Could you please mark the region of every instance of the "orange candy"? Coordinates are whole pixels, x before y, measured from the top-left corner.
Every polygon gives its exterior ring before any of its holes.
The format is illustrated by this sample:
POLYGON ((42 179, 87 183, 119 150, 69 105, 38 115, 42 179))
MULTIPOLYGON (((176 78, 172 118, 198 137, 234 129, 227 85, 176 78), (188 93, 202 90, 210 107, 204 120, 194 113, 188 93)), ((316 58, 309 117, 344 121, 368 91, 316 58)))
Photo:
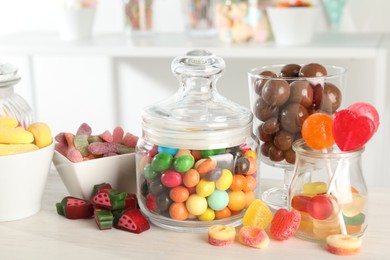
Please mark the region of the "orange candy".
POLYGON ((200 176, 198 172, 194 169, 190 169, 190 170, 183 174, 183 183, 186 187, 190 188, 194 187, 198 184, 200 180, 200 176))
POLYGON ((246 197, 244 192, 240 190, 238 191, 230 191, 229 194, 229 201, 228 206, 231 211, 238 211, 243 210, 246 204, 246 197))
POLYGON ((217 161, 215 159, 209 158, 205 160, 200 164, 196 168, 200 175, 201 174, 205 174, 209 172, 214 169, 217 165, 217 161))
POLYGON ((169 193, 170 198, 175 202, 183 202, 187 200, 189 196, 189 192, 188 189, 182 186, 177 186, 173 188, 172 188, 169 193))
POLYGON ((244 186, 245 188, 247 184, 247 180, 245 176, 240 174, 235 174, 237 175, 233 175, 233 181, 230 187, 230 190, 235 191, 240 191, 244 189, 244 186))
POLYGON ((221 219, 229 217, 232 215, 231 210, 227 207, 224 208, 224 209, 217 211, 215 211, 215 218, 217 219, 221 219))
POLYGON ((180 220, 184 220, 188 218, 189 214, 188 209, 187 211, 186 205, 182 202, 175 202, 170 205, 169 210, 170 217, 173 219, 180 220))
POLYGON ((247 158, 249 160, 250 164, 248 171, 244 174, 248 175, 252 175, 256 172, 257 168, 257 164, 256 159, 250 156, 245 156, 245 158, 247 158))
POLYGON ((307 117, 304 122, 302 126, 302 131, 301 129, 302 136, 308 146, 314 149, 320 150, 325 149, 331 147, 335 143, 332 131, 332 125, 333 119, 328 115, 324 113, 314 113, 307 117))
POLYGON ((257 185, 256 180, 257 179, 250 175, 246 176, 245 175, 246 180, 246 184, 243 189, 244 192, 249 192, 255 190, 255 189, 257 185))

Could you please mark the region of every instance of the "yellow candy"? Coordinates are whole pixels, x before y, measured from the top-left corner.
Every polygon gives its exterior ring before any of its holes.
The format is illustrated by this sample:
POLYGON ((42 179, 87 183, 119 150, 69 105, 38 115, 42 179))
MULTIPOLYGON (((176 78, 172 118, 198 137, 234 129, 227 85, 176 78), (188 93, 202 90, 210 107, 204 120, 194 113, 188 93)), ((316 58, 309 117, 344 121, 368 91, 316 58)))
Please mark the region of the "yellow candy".
POLYGON ((215 219, 215 211, 210 208, 207 208, 205 212, 202 214, 198 216, 198 219, 202 221, 210 221, 215 219))
POLYGON ((220 190, 226 190, 229 188, 233 181, 233 175, 230 170, 226 169, 223 169, 221 177, 216 181, 216 188, 220 190))
POLYGON ((196 194, 191 194, 193 195, 190 195, 186 202, 186 207, 190 214, 198 216, 199 215, 203 214, 207 209, 207 202, 206 198, 200 196, 196 194))
POLYGON ((39 149, 36 145, 32 144, 0 144, 0 156, 10 155, 28 152, 37 150, 39 149))
POLYGON ((26 131, 23 127, 19 127, 13 128, 0 126, 0 143, 5 144, 26 144, 31 143, 34 141, 34 137, 32 133, 28 131, 26 131))
POLYGON ((255 199, 249 206, 246 211, 242 221, 244 226, 255 226, 264 229, 271 223, 273 216, 271 211, 269 207, 264 202, 259 199, 255 199))
POLYGON ((305 183, 303 186, 303 192, 307 194, 319 194, 326 193, 327 191, 327 184, 324 182, 313 182, 309 183, 305 183))
POLYGON ((34 138, 34 143, 40 148, 46 147, 52 143, 52 137, 50 129, 48 125, 44 123, 40 122, 36 122, 38 123, 33 123, 28 126, 27 131, 31 132, 33 134, 34 138))
POLYGON ((256 151, 255 153, 253 150, 249 150, 245 152, 244 155, 244 156, 248 156, 253 158, 256 159, 257 157, 256 151))
POLYGON ((19 123, 15 118, 9 116, 5 116, 5 117, 0 116, 0 126, 8 127, 13 128, 17 127, 19 123))
POLYGON ((208 181, 204 179, 201 179, 197 185, 196 188, 196 194, 202 197, 206 197, 210 195, 214 192, 215 188, 215 182, 211 181, 208 181))

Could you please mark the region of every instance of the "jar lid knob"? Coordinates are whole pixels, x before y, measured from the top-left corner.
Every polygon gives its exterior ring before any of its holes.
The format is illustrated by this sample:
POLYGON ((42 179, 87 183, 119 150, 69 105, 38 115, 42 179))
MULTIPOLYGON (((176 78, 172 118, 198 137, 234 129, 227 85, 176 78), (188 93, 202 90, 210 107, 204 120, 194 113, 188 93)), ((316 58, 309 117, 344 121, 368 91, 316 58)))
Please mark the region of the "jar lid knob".
POLYGON ((17 68, 11 64, 0 61, 0 87, 3 86, 4 86, 17 83, 21 78, 18 74, 17 68))

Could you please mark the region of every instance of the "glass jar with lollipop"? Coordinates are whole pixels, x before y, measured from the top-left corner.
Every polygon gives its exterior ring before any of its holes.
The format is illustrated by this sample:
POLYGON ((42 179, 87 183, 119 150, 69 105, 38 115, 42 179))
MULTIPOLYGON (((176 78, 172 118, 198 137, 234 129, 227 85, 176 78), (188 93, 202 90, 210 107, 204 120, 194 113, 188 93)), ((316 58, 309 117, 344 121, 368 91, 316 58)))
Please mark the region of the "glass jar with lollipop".
POLYGON ((322 65, 317 63, 309 64, 286 64, 265 66, 252 69, 248 74, 248 78, 251 108, 255 118, 254 123, 254 131, 260 141, 261 147, 261 161, 268 165, 283 169, 285 174, 283 187, 275 187, 265 191, 262 195, 262 199, 273 208, 287 207, 287 190, 295 161, 295 152, 292 148, 293 142, 301 138, 301 132, 302 124, 308 116, 314 113, 321 112, 333 115, 340 106, 342 101, 342 92, 346 71, 343 67, 322 65))
POLYGON ((346 109, 340 110, 332 117, 324 113, 313 114, 306 118, 302 127, 302 139, 293 143, 293 148, 296 153, 296 161, 294 171, 294 176, 289 187, 289 200, 291 208, 300 212, 301 216, 301 222, 296 237, 312 241, 321 242, 330 236, 337 235, 335 239, 341 239, 345 241, 354 240, 362 235, 367 227, 367 189, 362 170, 362 154, 364 150, 364 144, 373 136, 379 125, 379 116, 374 107, 365 103, 355 103, 346 109))

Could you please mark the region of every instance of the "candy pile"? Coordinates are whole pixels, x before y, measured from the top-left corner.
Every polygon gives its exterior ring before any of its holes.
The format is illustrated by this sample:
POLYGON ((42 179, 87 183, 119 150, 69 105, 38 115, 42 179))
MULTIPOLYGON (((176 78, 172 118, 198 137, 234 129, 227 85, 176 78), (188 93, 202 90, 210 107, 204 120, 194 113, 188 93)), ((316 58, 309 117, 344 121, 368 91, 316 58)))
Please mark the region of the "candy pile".
POLYGON ((33 123, 29 125, 26 129, 19 124, 18 120, 12 117, 6 116, 0 116, 0 156, 18 154, 27 152, 34 151, 47 146, 52 143, 52 137, 50 129, 48 125, 44 123, 40 122, 33 123))
POLYGON ((277 7, 281 8, 300 7, 309 7, 313 5, 309 2, 307 1, 298 0, 294 0, 296 1, 282 1, 277 3, 276 6, 277 7))
POLYGON ((149 229, 150 227, 149 223, 137 207, 137 199, 135 194, 131 194, 113 189, 110 184, 106 183, 98 184, 93 187, 93 196, 90 202, 86 200, 69 196, 62 199, 62 201, 56 204, 57 213, 69 219, 87 219, 93 217, 100 230, 111 229, 113 227, 134 233, 141 233, 149 229))
POLYGON ((262 143, 261 148, 262 155, 269 158, 272 161, 277 162, 285 160, 289 163, 294 164, 295 160, 295 153, 292 149, 292 143, 301 138, 301 131, 303 123, 308 116, 314 113, 323 112, 333 115, 340 106, 342 99, 342 95, 339 87, 332 83, 324 81, 328 72, 323 65, 315 63, 311 63, 302 66, 297 64, 288 64, 282 67, 278 75, 271 71, 261 71, 260 78, 254 81, 253 85, 257 98, 253 109, 255 117, 261 121, 257 131, 257 135, 262 143))
POLYGON ((160 146, 156 146, 142 159, 140 167, 142 167, 141 202, 153 214, 161 214, 175 220, 193 220, 208 221, 227 218, 244 210, 255 198, 255 190, 257 185, 256 172, 257 168, 256 153, 250 148, 244 145, 230 148, 209 150, 192 150, 171 148, 160 146))
MULTIPOLYGON (((276 211, 274 217, 272 214, 270 209, 263 201, 256 199, 249 206, 243 218, 243 225, 239 229, 238 239, 240 243, 248 246, 261 249, 267 247, 270 242, 269 236, 265 230, 269 227, 269 231, 271 238, 281 241, 286 240, 293 236, 298 229, 301 219, 300 212, 295 210, 291 211, 287 211, 286 209, 280 209, 276 211)), ((236 231, 234 227, 222 225, 213 225, 208 230, 208 241, 211 245, 218 246, 225 246, 231 244, 235 241, 236 231)))
POLYGON ((55 150, 57 151, 73 162, 80 162, 82 161, 120 154, 130 153, 134 152, 135 147, 138 140, 138 137, 128 132, 125 134, 123 129, 121 127, 117 127, 114 129, 112 134, 108 130, 98 135, 92 135, 91 127, 88 124, 82 123, 75 134, 63 132, 60 133, 55 136, 56 143, 55 150))

